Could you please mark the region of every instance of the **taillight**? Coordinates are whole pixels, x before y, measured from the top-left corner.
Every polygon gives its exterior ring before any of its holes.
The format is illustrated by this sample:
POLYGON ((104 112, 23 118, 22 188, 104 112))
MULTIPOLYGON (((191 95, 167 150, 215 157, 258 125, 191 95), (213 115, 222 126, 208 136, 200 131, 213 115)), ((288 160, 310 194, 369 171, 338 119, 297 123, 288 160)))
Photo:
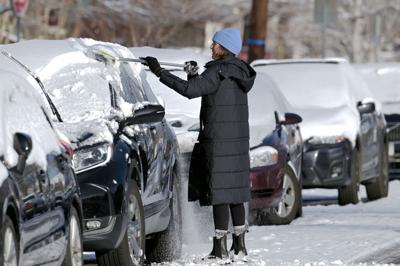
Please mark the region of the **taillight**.
POLYGON ((70 143, 65 141, 61 139, 60 138, 60 143, 65 150, 65 151, 71 160, 72 160, 73 156, 73 149, 70 143))
POLYGON ((65 152, 69 157, 72 161, 73 155, 73 149, 71 143, 67 137, 61 132, 57 130, 56 131, 59 138, 59 142, 61 146, 64 150, 65 152))

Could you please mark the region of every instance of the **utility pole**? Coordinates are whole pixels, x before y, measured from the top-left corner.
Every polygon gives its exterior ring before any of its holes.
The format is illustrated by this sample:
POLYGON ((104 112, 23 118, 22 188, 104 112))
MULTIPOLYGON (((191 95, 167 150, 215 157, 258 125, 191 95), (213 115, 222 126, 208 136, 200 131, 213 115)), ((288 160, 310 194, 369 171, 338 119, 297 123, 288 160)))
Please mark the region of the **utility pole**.
POLYGON ((250 36, 248 40, 249 50, 249 57, 248 61, 251 62, 256 59, 260 59, 264 58, 265 52, 265 43, 267 32, 268 3, 268 0, 253 0, 251 15, 250 36))

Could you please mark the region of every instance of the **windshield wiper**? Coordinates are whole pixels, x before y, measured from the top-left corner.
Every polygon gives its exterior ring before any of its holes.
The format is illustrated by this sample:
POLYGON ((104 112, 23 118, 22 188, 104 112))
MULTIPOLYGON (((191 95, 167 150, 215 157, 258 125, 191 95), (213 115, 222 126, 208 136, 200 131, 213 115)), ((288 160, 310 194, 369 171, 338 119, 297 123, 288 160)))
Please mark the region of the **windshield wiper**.
POLYGON ((38 76, 31 70, 21 62, 8 52, 4 50, 2 50, 1 53, 16 63, 24 69, 29 74, 36 80, 45 96, 47 100, 51 110, 53 113, 57 118, 59 122, 63 122, 63 121, 58 111, 50 97, 46 91, 42 82, 38 76))

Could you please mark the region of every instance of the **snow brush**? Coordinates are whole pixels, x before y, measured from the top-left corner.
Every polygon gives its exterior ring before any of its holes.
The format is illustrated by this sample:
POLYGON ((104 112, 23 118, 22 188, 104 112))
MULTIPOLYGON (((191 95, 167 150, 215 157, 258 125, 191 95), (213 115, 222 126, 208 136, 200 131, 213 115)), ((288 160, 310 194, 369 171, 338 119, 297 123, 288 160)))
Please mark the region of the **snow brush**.
MULTIPOLYGON (((99 50, 97 48, 96 50, 92 50, 96 60, 104 62, 109 62, 113 64, 117 62, 126 62, 143 63, 141 64, 147 65, 146 61, 142 59, 138 59, 121 57, 115 56, 103 50, 99 50)), ((160 65, 169 66, 173 67, 184 68, 185 66, 184 64, 165 62, 159 62, 160 65)))

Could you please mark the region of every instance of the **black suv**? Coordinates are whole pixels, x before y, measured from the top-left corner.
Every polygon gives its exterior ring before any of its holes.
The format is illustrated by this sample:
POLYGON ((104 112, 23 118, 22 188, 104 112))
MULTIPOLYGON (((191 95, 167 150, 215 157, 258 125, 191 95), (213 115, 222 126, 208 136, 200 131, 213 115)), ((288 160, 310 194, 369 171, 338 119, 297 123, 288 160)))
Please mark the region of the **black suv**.
POLYGON ((43 90, 56 110, 54 118, 56 126, 64 131, 71 140, 74 148, 74 161, 82 196, 82 201, 84 212, 84 226, 83 243, 85 251, 95 251, 98 265, 128 265, 141 264, 145 257, 150 261, 170 260, 179 256, 181 249, 181 225, 180 204, 178 198, 179 188, 177 155, 178 151, 177 141, 173 132, 163 118, 164 109, 152 92, 146 81, 146 76, 140 64, 120 63, 114 60, 109 60, 103 55, 133 57, 129 50, 119 45, 95 42, 89 39, 70 39, 59 41, 30 41, 3 47, 35 72, 43 83, 43 90), (24 52, 29 47, 29 53, 24 52))
POLYGON ((59 132, 55 131, 42 105, 41 98, 36 92, 34 87, 21 75, 10 70, 17 66, 4 56, 0 56, 0 79, 2 86, 0 93, 0 204, 1 211, 0 216, 0 265, 69 265, 82 265, 82 209, 78 185, 72 166, 72 149, 66 138, 59 132))

